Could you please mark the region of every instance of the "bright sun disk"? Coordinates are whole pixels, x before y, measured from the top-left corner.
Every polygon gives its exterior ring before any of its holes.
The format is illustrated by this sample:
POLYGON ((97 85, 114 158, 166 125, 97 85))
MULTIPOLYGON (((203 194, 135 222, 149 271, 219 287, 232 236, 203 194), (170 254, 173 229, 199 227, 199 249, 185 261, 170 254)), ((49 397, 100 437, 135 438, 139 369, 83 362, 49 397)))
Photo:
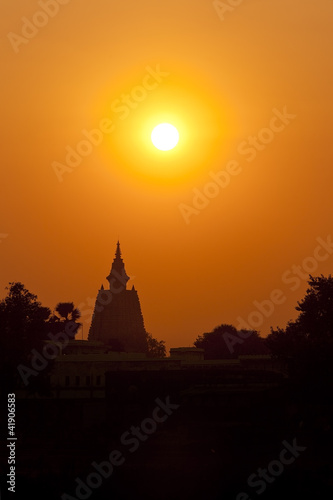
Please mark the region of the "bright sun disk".
POLYGON ((165 151, 172 149, 176 146, 179 140, 179 134, 177 129, 172 125, 168 123, 161 123, 154 128, 151 134, 151 139, 153 144, 156 148, 160 150, 165 151))

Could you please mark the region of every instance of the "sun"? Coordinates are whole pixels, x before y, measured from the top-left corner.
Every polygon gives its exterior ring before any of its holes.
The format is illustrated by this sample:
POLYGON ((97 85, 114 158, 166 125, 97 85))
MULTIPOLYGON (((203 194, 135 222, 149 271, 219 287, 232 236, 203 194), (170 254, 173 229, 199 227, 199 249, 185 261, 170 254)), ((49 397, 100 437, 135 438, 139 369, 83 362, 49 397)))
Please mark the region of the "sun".
POLYGON ((174 148, 177 144, 179 140, 179 134, 177 129, 172 124, 168 123, 161 123, 154 128, 151 134, 151 140, 154 146, 158 149, 164 151, 170 150, 174 148))

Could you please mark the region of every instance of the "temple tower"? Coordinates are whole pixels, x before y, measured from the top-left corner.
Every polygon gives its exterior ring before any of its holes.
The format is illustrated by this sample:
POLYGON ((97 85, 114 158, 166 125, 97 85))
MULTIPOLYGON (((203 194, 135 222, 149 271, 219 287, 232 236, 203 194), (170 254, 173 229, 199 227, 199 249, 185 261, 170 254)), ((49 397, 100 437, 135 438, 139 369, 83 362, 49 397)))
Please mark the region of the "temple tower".
POLYGON ((146 333, 139 298, 137 292, 133 286, 131 290, 126 289, 127 282, 130 279, 126 273, 124 264, 121 254, 120 245, 118 240, 115 256, 112 263, 111 270, 107 278, 109 285, 109 289, 104 289, 103 284, 98 292, 91 324, 89 332, 88 340, 101 341, 114 350, 129 352, 147 352, 147 346, 146 333))

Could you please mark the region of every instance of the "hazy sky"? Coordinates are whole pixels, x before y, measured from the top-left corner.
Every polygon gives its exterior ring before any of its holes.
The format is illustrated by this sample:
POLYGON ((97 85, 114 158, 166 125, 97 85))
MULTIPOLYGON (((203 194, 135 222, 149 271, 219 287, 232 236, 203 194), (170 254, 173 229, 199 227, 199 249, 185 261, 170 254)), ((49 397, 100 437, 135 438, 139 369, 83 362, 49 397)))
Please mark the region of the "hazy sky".
POLYGON ((1 140, 2 146, 0 238, 0 296, 4 298, 9 281, 20 281, 46 305, 53 309, 58 301, 73 301, 83 311, 84 337, 88 334, 91 303, 109 272, 119 236, 126 269, 138 291, 147 330, 170 347, 191 345, 196 336, 224 322, 238 326, 240 316, 266 336, 271 326, 283 326, 296 315, 295 305, 305 295, 307 274, 329 274, 333 269, 333 249, 329 244, 332 228, 332 88, 333 4, 331 0, 253 0, 216 2, 204 0, 133 1, 89 0, 2 0, 0 8, 1 56, 3 67, 1 82, 1 140), (164 121, 173 123, 181 133, 178 146, 170 152, 157 151, 149 140, 152 127, 164 121))

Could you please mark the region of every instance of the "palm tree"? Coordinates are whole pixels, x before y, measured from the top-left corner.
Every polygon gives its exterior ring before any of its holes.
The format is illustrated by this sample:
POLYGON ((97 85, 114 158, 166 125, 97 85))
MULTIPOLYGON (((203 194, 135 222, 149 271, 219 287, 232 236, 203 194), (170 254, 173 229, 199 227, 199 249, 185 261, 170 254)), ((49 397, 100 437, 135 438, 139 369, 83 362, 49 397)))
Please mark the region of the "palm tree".
POLYGON ((54 332, 58 333, 58 332, 63 330, 68 323, 73 322, 75 323, 74 336, 76 335, 78 330, 82 324, 77 321, 81 316, 81 313, 79 309, 75 307, 73 302, 61 302, 56 305, 53 316, 50 319, 49 323, 54 332))
POLYGON ((74 322, 81 317, 81 313, 77 307, 76 309, 73 302, 61 302, 57 304, 55 308, 55 312, 65 321, 74 321, 74 322))

